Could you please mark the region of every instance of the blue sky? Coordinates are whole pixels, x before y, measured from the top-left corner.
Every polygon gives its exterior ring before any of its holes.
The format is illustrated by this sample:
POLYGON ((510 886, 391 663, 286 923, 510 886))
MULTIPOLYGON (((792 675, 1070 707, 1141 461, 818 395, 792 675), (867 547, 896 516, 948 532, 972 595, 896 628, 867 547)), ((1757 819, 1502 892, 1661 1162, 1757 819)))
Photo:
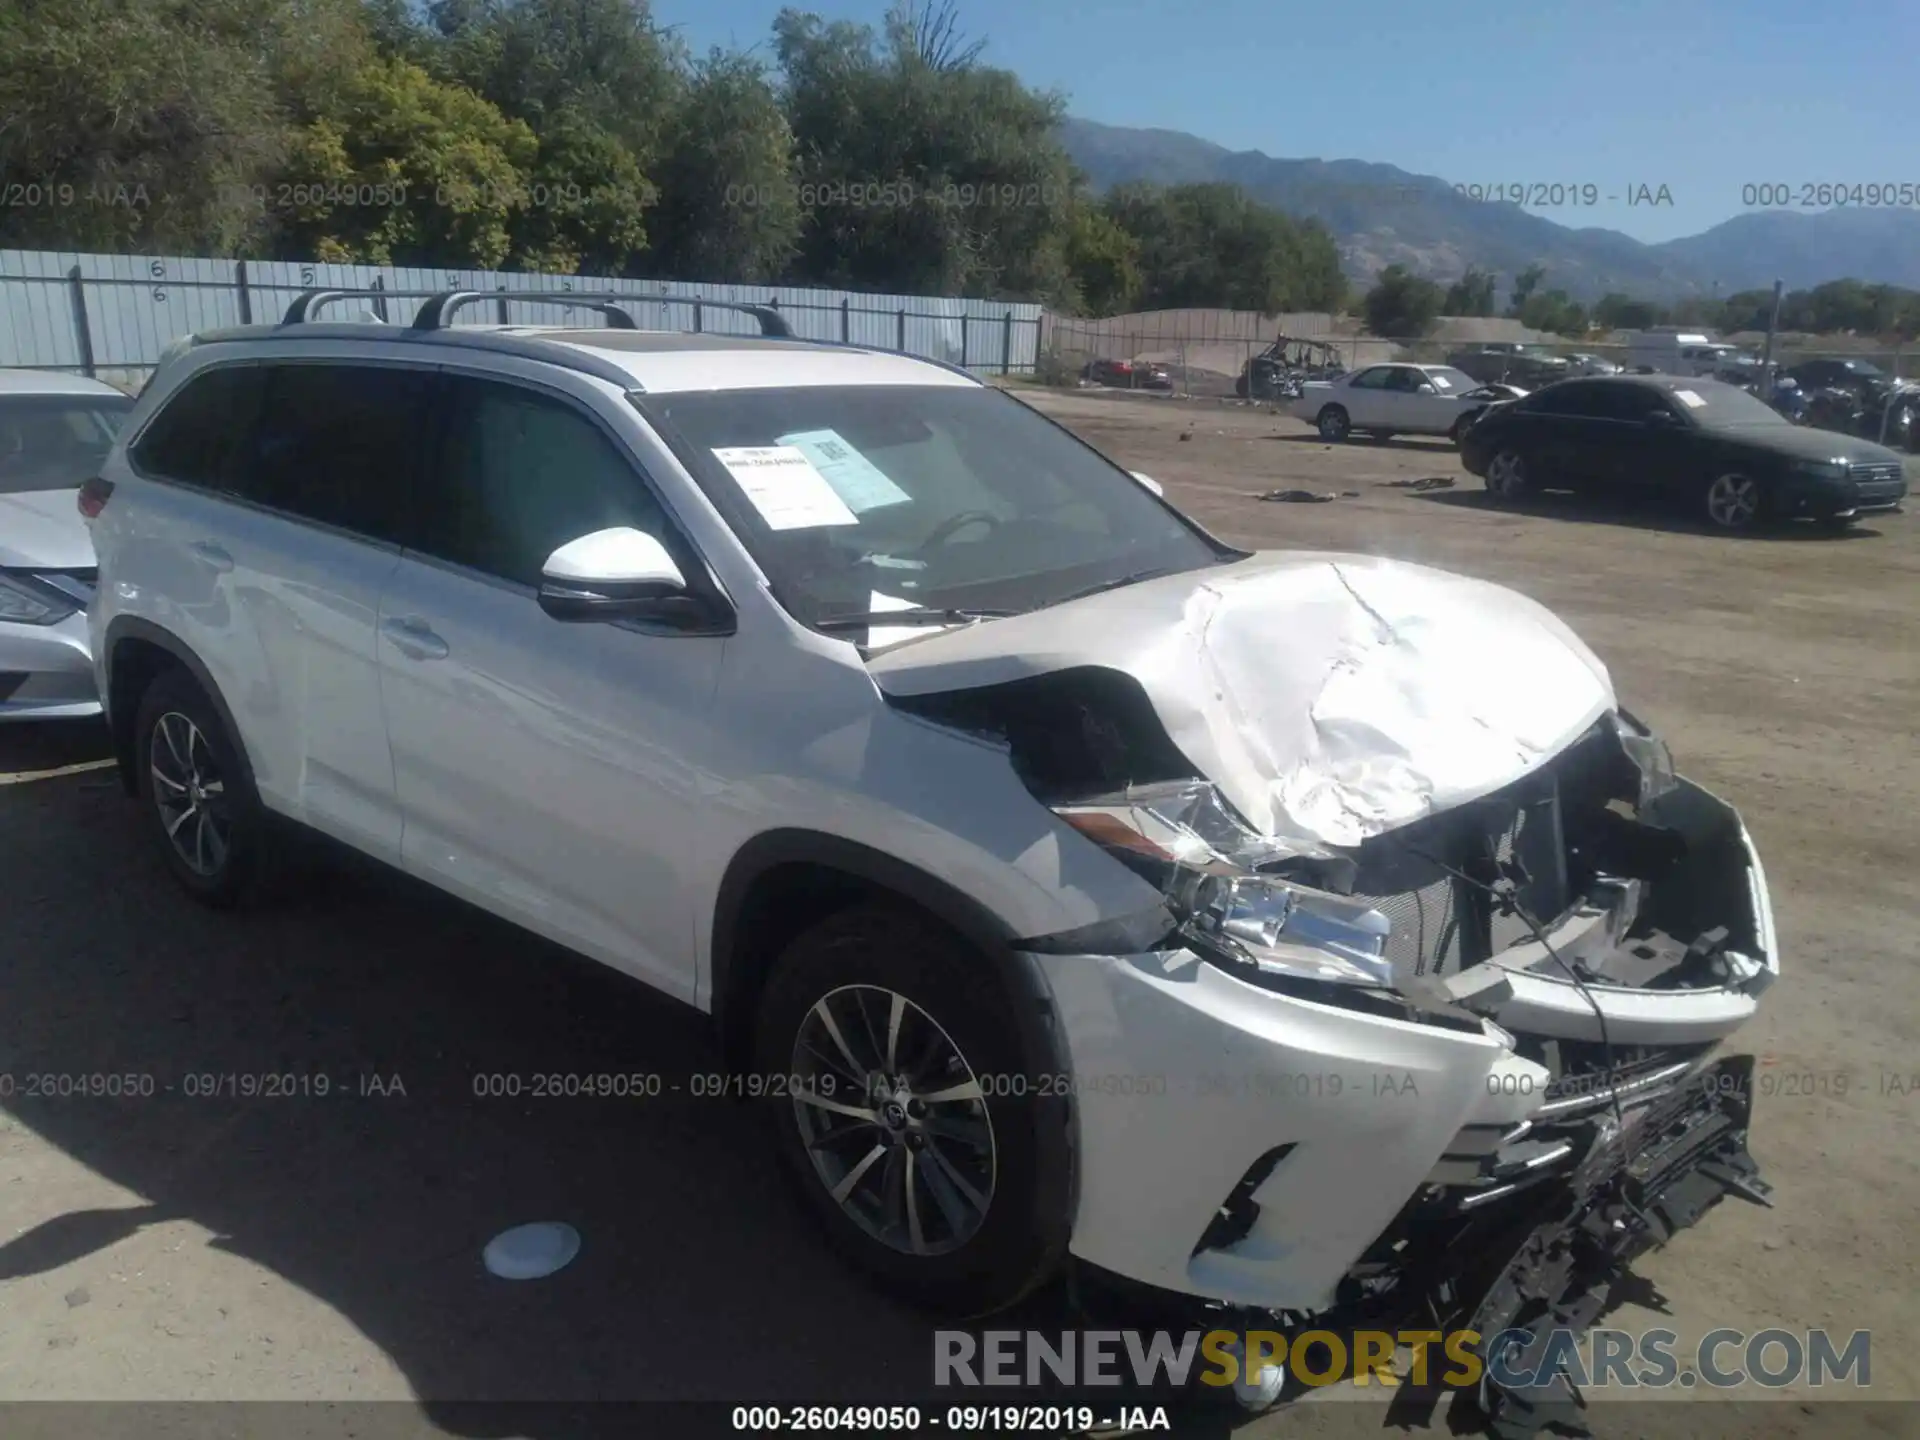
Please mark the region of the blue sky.
MULTIPOLYGON (((1742 211, 1742 185, 1811 183, 1920 183, 1920 4, 1910 0, 1505 0, 1481 4, 1244 0, 960 0, 968 34, 989 41, 985 57, 1037 87, 1066 91, 1072 113, 1101 122, 1184 130, 1228 147, 1284 156, 1375 160, 1462 184, 1594 184, 1600 204, 1537 211, 1564 224, 1612 228, 1651 242, 1694 233, 1742 211), (1628 206, 1626 194, 1666 185, 1673 204, 1628 206)), ((765 46, 779 4, 748 0, 655 0, 655 15, 703 51, 709 44, 765 46)), ((886 0, 843 0, 801 7, 832 17, 877 23, 886 0)))

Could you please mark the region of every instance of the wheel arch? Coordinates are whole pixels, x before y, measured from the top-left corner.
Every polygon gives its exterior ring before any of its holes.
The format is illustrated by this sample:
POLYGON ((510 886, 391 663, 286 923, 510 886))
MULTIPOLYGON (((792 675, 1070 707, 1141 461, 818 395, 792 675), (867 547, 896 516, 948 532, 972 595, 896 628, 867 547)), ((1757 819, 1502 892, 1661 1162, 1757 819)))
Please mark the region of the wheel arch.
POLYGON ((141 697, 158 675, 175 668, 189 674, 215 709, 237 756, 250 768, 242 734, 221 689, 202 660, 183 640, 158 624, 137 616, 121 615, 110 621, 103 640, 104 699, 120 781, 130 796, 136 793, 134 727, 141 697))
POLYGON ((840 910, 864 902, 890 903, 913 909, 958 935, 992 968, 1022 1032, 1023 1049, 1050 1074, 1065 1071, 1067 1057, 1054 1016, 1051 995, 1037 964, 1016 947, 1017 933, 979 901, 952 884, 899 857, 847 838, 801 828, 782 828, 755 836, 735 852, 718 887, 710 935, 709 991, 713 1016, 727 1063, 744 1068, 750 1055, 753 1018, 758 996, 782 947, 802 930, 840 910))

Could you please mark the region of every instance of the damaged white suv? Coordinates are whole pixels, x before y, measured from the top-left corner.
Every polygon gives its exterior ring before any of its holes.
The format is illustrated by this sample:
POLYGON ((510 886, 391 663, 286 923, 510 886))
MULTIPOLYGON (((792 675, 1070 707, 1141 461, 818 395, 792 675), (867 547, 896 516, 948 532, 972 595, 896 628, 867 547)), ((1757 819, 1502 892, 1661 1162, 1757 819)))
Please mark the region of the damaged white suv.
POLYGON ((82 500, 100 560, 94 648, 124 775, 179 880, 216 904, 248 895, 273 861, 273 819, 315 828, 710 1012, 824 1230, 864 1269, 903 1291, 970 1314, 1012 1303, 1073 1257, 1161 1293, 1293 1319, 1407 1310, 1480 1329, 1581 1322, 1593 1283, 1730 1191, 1765 1196, 1745 1147, 1749 1061, 1716 1054, 1779 971, 1766 881, 1738 815, 1672 771, 1664 746, 1618 708, 1602 663, 1535 602, 1483 582, 1362 555, 1236 552, 1034 409, 950 367, 871 350, 762 336, 645 332, 610 305, 611 328, 450 326, 468 296, 437 296, 410 327, 313 324, 305 298, 285 324, 203 335, 162 366, 82 500))

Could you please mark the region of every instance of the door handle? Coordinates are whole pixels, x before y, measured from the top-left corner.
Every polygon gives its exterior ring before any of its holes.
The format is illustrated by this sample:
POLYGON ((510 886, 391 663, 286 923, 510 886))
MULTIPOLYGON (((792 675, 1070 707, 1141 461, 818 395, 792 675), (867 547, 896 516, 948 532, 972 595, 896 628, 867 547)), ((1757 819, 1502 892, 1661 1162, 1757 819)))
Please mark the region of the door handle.
POLYGON ((217 572, 222 574, 231 572, 234 567, 233 557, 222 547, 212 541, 194 541, 189 547, 192 554, 199 560, 217 572))
POLYGON ((412 617, 387 619, 381 626, 382 632, 397 649, 410 658, 417 660, 432 660, 444 658, 449 654, 449 645, 422 620, 412 617))

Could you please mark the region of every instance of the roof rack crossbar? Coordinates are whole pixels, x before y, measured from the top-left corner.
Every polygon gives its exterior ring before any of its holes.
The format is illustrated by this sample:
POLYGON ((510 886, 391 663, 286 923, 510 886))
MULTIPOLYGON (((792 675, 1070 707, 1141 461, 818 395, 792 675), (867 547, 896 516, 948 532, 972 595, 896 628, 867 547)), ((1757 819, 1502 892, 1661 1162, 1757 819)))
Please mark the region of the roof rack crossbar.
POLYGON ((749 315, 759 322, 762 337, 795 338, 784 316, 770 306, 671 296, 639 296, 615 292, 539 291, 449 291, 435 294, 422 306, 410 328, 426 332, 449 328, 457 311, 488 300, 527 303, 569 305, 593 309, 607 316, 611 328, 640 329, 627 305, 635 303, 692 304, 698 313, 705 308, 732 310, 749 315))

